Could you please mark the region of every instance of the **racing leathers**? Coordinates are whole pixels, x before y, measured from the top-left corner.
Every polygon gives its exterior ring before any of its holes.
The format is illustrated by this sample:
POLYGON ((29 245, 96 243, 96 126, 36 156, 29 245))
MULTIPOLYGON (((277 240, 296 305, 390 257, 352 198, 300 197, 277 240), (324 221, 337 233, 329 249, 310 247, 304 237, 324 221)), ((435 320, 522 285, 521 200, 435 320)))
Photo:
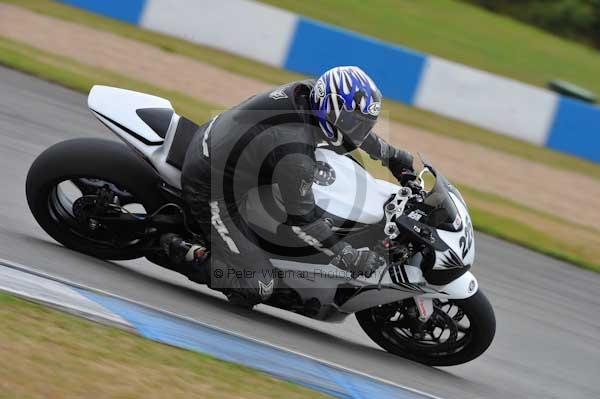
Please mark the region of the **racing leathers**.
MULTIPOLYGON (((287 217, 281 227, 305 245, 332 258, 333 263, 356 274, 375 269, 379 264, 370 252, 357 251, 336 236, 327 221, 321 218, 313 196, 312 187, 316 164, 315 149, 322 140, 322 134, 309 109, 308 97, 314 83, 311 79, 292 83, 274 90, 253 96, 240 104, 218 115, 198 129, 188 149, 182 171, 182 185, 184 196, 196 221, 210 245, 212 260, 210 267, 210 286, 229 295, 240 295, 251 304, 266 301, 278 284, 268 257, 261 248, 263 240, 244 218, 244 204, 251 189, 261 186, 277 186, 287 217)), ((382 161, 398 179, 405 170, 412 170, 413 157, 407 152, 396 149, 371 132, 361 147, 373 158, 382 161)))

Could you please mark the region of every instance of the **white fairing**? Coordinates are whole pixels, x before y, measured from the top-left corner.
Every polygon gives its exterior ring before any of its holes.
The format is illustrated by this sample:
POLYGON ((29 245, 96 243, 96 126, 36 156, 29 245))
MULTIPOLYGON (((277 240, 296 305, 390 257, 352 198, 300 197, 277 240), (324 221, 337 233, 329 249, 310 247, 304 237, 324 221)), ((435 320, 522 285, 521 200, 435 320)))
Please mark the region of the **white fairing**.
MULTIPOLYGON (((438 229, 437 232, 440 237, 460 259, 463 265, 472 265, 475 257, 475 247, 473 230, 472 225, 468 211, 466 207, 463 203, 455 194, 451 192, 450 196, 456 207, 460 216, 461 228, 458 232, 452 232, 438 229)), ((449 269, 447 263, 453 263, 450 251, 436 252, 436 260, 433 269, 449 269)), ((458 265, 455 267, 462 267, 462 265, 458 265)))
POLYGON ((103 86, 94 86, 91 91, 88 98, 88 107, 95 113, 102 117, 107 118, 123 126, 139 135, 149 143, 154 144, 162 144, 163 139, 157 134, 145 123, 140 119, 136 113, 137 109, 150 108, 161 108, 174 109, 168 100, 159 97, 118 88, 103 86))
POLYGON ((319 148, 316 152, 317 161, 327 163, 335 172, 335 179, 331 185, 312 184, 316 203, 321 209, 325 209, 328 213, 346 220, 350 220, 366 224, 375 224, 384 218, 383 205, 400 187, 385 181, 375 179, 359 165, 348 157, 339 155, 332 151, 319 148))
POLYGON ((478 289, 478 283, 474 275, 469 271, 455 280, 444 286, 436 286, 430 285, 430 287, 436 289, 439 293, 424 294, 425 297, 440 297, 440 292, 442 297, 446 297, 452 299, 465 299, 476 293, 478 289))
POLYGON ((167 183, 177 188, 181 188, 180 177, 181 171, 166 162, 167 158, 180 117, 174 112, 166 135, 164 139, 154 132, 136 113, 137 109, 154 108, 164 108, 173 110, 171 103, 165 99, 151 95, 118 88, 103 86, 93 86, 88 98, 88 106, 95 116, 120 137, 124 141, 133 147, 149 161, 167 183))

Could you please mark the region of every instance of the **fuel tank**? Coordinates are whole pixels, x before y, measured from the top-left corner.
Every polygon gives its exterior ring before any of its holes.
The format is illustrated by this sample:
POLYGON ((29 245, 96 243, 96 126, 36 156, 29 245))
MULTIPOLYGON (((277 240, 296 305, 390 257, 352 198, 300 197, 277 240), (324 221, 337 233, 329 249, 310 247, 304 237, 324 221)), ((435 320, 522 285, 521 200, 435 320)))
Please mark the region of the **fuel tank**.
MULTIPOLYGON (((330 150, 320 148, 316 150, 317 169, 312 187, 315 198, 316 205, 324 211, 322 217, 328 220, 334 229, 352 231, 368 225, 380 222, 384 216, 383 206, 393 193, 397 192, 399 186, 373 177, 359 164, 348 156, 342 156, 330 150)), ((248 193, 246 216, 250 223, 272 233, 277 232, 277 226, 285 221, 286 217, 280 194, 276 187, 261 187, 248 193)))
POLYGON ((351 222, 362 225, 378 223, 384 218, 383 206, 393 193, 397 192, 399 186, 383 180, 376 179, 372 176, 359 164, 349 156, 343 156, 326 149, 317 149, 316 153, 317 165, 313 190, 317 206, 325 211, 337 227, 341 223, 351 222))

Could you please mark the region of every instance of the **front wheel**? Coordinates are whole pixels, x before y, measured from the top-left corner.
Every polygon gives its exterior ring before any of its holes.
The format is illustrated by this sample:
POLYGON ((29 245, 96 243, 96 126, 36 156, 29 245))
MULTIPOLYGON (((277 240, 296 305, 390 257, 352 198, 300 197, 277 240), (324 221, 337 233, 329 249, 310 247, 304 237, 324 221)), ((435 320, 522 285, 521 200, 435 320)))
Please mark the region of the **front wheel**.
POLYGON ((451 366, 468 362, 478 357, 490 346, 495 334, 496 324, 494 312, 485 295, 480 290, 469 298, 458 300, 446 300, 434 299, 434 312, 425 324, 418 321, 412 298, 396 303, 383 305, 357 312, 356 317, 360 325, 370 338, 388 352, 431 366, 451 366))

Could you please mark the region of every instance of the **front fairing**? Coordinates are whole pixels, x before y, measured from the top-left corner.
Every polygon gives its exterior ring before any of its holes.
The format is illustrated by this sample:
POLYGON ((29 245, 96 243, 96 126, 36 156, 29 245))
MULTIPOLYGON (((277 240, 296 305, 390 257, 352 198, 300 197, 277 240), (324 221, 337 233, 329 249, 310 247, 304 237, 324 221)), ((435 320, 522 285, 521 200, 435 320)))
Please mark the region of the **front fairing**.
POLYGON ((472 266, 475 256, 475 246, 471 219, 466 205, 459 191, 449 183, 447 179, 431 165, 425 162, 425 172, 429 172, 435 179, 435 183, 432 189, 426 193, 424 200, 414 207, 422 213, 410 211, 396 220, 399 227, 412 241, 424 244, 422 268, 424 277, 430 284, 439 285, 445 285, 461 276, 472 266))
POLYGON ((436 180, 434 187, 427 195, 424 202, 438 208, 437 212, 443 216, 434 221, 429 218, 429 224, 436 228, 437 235, 443 242, 447 248, 442 248, 436 249, 435 260, 432 270, 441 269, 448 270, 469 267, 473 264, 475 253, 474 237, 471 219, 465 201, 457 188, 451 185, 445 177, 430 164, 424 166, 435 176, 436 180))
POLYGON ((456 279, 469 270, 475 259, 475 247, 472 223, 465 201, 457 188, 451 185, 447 179, 430 164, 425 163, 425 168, 434 175, 436 182, 432 190, 428 193, 424 202, 434 207, 438 215, 433 221, 429 217, 428 224, 435 228, 434 239, 432 250, 427 258, 428 262, 423 266, 424 275, 431 284, 446 284, 456 279))
POLYGON ((436 251, 436 257, 433 269, 442 269, 447 270, 451 269, 469 267, 473 264, 475 256, 475 246, 473 230, 471 219, 466 206, 455 193, 450 192, 449 196, 456 207, 458 212, 456 220, 460 220, 460 228, 455 231, 450 231, 442 229, 437 229, 437 234, 446 245, 448 249, 441 251, 436 251))

